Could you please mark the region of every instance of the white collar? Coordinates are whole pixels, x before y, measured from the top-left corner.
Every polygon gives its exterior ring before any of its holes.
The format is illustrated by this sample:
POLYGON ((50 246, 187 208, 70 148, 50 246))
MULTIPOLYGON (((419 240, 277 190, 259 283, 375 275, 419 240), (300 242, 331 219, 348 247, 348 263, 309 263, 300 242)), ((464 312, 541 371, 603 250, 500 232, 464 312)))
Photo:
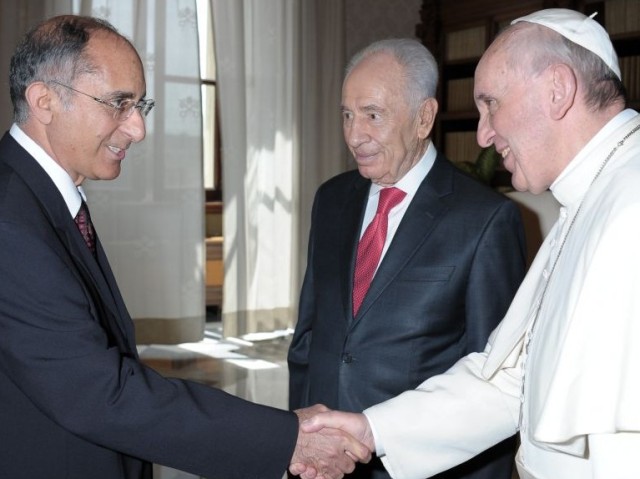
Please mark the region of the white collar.
MULTIPOLYGON (((639 114, 633 109, 626 109, 615 116, 591 139, 565 168, 552 184, 550 190, 561 205, 570 206, 577 203, 583 198, 590 183, 584 180, 593 178, 606 156, 602 156, 598 150, 601 147, 612 148, 616 142, 622 139, 613 137, 621 127, 639 114), (606 147, 607 143, 611 143, 611 147, 606 147)), ((619 132, 623 134, 628 132, 619 132)))
MULTIPOLYGON (((411 200, 434 164, 437 154, 436 150, 431 141, 430 140, 427 149, 422 157, 394 186, 400 189, 406 193, 406 199, 411 200)), ((369 196, 372 196, 378 193, 383 187, 379 185, 372 183, 370 189, 369 196)))

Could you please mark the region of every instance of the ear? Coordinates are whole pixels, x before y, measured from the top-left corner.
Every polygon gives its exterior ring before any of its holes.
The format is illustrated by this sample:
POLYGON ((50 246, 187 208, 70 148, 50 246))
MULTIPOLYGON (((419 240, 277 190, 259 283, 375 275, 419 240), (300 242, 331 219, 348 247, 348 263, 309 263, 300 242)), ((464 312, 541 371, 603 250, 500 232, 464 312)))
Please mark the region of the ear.
POLYGON ((551 94, 550 115, 555 120, 562 119, 573 105, 575 100, 578 86, 577 78, 573 70, 568 65, 562 64, 556 64, 551 67, 551 79, 552 89, 551 94))
POLYGON ((25 92, 25 96, 30 108, 30 113, 31 117, 44 124, 49 124, 52 118, 54 105, 59 102, 58 97, 54 95, 50 87, 43 82, 34 82, 29 85, 25 92))
POLYGON ((418 115, 417 122, 418 122, 417 129, 418 138, 421 140, 428 138, 432 130, 438 110, 438 104, 436 99, 431 97, 424 100, 418 111, 418 115))

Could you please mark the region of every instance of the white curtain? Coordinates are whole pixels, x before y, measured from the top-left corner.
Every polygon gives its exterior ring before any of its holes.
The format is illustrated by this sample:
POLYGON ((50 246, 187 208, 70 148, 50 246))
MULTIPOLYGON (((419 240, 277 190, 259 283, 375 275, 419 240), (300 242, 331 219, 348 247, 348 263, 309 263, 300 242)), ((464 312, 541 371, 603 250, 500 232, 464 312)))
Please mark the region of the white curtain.
POLYGON ((146 75, 147 97, 156 99, 156 106, 146 119, 147 137, 143 142, 130 147, 119 178, 114 181, 90 182, 86 185, 91 210, 131 315, 135 318, 138 342, 181 342, 201 339, 204 326, 204 199, 201 151, 201 111, 196 10, 195 0, 83 0, 74 2, 74 13, 88 14, 106 19, 133 42, 143 61, 146 75))
POLYGON ((212 0, 222 129, 224 266, 223 321, 224 334, 228 336, 286 328, 294 325, 308 227, 311 197, 320 181, 344 168, 345 163, 339 133, 339 89, 342 65, 342 6, 340 1, 290 0, 212 0))
POLYGON ((303 0, 301 22, 303 34, 301 39, 302 51, 302 61, 301 70, 302 82, 300 135, 301 139, 301 159, 298 177, 299 185, 299 239, 301 259, 298 271, 298 290, 304 274, 313 198, 317 187, 328 178, 355 166, 344 142, 340 110, 342 81, 344 75, 346 43, 345 36, 345 0, 303 0))

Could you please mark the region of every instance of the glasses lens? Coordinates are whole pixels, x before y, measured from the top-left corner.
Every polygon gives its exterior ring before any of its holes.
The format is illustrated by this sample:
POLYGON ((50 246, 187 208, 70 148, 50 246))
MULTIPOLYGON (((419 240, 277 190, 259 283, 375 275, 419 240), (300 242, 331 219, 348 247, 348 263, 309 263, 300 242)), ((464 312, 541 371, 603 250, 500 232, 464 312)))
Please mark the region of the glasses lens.
POLYGON ((141 109, 140 110, 143 117, 146 117, 155 105, 155 101, 150 99, 148 100, 140 101, 136 106, 141 109))
POLYGON ((117 104, 113 105, 114 109, 114 116, 116 120, 121 121, 128 119, 131 115, 135 106, 135 102, 132 100, 120 100, 117 104))
POLYGON ((153 107, 155 103, 153 100, 141 100, 137 102, 133 100, 124 100, 116 107, 114 104, 115 110, 115 118, 119 121, 124 121, 131 117, 135 109, 139 109, 142 116, 146 117, 153 107))

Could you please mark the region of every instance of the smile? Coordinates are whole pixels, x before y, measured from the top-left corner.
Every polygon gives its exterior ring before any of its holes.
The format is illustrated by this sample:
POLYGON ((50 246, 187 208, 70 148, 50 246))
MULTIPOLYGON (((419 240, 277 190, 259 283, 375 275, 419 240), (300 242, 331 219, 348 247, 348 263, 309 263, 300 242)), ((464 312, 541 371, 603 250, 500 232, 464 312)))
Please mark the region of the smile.
POLYGON ((109 145, 108 148, 110 150, 116 154, 120 154, 120 153, 125 151, 127 149, 125 148, 120 148, 113 146, 109 145))
POLYGON ((107 148, 114 154, 115 154, 118 160, 123 160, 125 157, 127 148, 121 148, 111 145, 107 145, 107 148))

